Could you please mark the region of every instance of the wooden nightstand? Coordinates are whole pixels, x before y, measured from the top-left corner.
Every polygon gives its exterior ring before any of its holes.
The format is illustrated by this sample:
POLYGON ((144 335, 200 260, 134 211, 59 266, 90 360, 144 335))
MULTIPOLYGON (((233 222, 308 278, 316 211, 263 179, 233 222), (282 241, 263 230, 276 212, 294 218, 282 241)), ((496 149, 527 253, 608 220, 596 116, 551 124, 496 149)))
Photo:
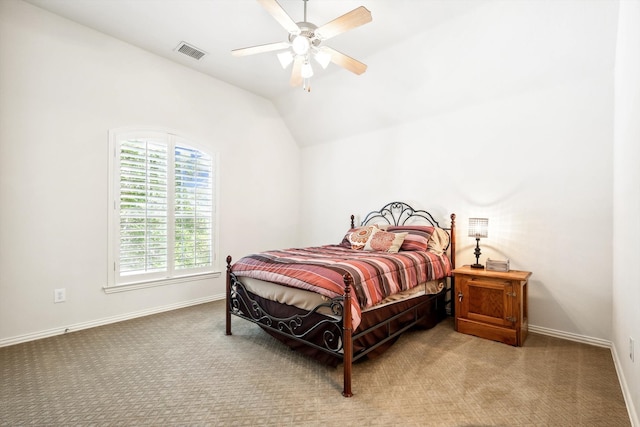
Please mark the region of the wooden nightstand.
POLYGON ((465 266, 454 270, 456 291, 455 326, 457 331, 497 341, 516 346, 522 346, 527 336, 528 326, 527 285, 531 272, 512 270, 508 272, 488 271, 484 269, 477 269, 465 266))

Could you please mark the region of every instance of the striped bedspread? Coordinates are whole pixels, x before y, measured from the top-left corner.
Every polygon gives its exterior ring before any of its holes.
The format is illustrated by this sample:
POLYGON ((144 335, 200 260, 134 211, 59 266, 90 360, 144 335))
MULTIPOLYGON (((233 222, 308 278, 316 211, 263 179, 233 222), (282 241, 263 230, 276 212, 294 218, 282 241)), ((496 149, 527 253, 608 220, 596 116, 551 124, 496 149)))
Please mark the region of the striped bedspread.
POLYGON ((244 276, 316 292, 331 299, 344 294, 343 274, 349 272, 354 280, 352 299, 353 329, 360 323, 362 309, 372 307, 388 296, 411 288, 427 281, 439 279, 450 275, 451 267, 448 257, 425 251, 402 251, 398 253, 377 252, 357 250, 338 245, 326 245, 326 246, 269 251, 251 255, 240 259, 232 267, 232 272, 239 277, 244 276))

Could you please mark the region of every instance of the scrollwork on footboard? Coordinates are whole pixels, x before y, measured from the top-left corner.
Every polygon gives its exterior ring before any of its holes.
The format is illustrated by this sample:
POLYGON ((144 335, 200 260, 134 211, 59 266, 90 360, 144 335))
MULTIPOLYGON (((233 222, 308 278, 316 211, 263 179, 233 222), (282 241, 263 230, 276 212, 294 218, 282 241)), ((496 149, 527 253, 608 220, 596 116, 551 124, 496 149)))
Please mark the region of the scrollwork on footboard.
POLYGON ((341 356, 343 351, 342 324, 343 307, 342 302, 344 297, 338 297, 317 306, 311 311, 287 317, 279 317, 271 315, 261 306, 259 301, 253 298, 244 285, 233 272, 228 272, 229 285, 228 290, 228 311, 232 314, 250 321, 331 354, 341 356), (322 332, 321 339, 313 340, 311 336, 318 331, 322 332), (329 311, 327 314, 322 313, 323 310, 329 311))

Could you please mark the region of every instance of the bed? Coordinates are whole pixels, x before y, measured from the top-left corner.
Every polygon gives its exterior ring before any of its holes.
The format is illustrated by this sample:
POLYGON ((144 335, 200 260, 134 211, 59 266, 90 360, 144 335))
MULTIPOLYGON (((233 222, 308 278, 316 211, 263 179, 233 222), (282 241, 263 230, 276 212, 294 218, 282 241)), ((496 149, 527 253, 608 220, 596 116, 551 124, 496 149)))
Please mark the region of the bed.
POLYGON ((233 264, 231 256, 227 256, 226 315, 226 334, 231 335, 231 315, 236 316, 257 324, 268 333, 293 349, 326 364, 337 366, 343 364, 343 396, 352 397, 352 366, 354 362, 379 355, 395 342, 402 333, 411 328, 431 328, 448 315, 454 315, 454 282, 451 272, 455 267, 455 214, 451 214, 449 227, 442 227, 429 212, 415 209, 404 202, 393 202, 367 214, 359 225, 355 225, 355 216, 351 216, 350 227, 340 242, 313 248, 296 248, 268 251, 243 257, 233 264))

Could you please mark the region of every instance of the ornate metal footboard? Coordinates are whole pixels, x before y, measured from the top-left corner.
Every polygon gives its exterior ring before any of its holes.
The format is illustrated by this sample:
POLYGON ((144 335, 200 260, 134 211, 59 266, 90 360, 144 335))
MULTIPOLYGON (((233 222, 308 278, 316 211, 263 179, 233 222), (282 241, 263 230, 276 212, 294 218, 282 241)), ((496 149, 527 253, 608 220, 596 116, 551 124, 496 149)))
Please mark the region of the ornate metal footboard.
POLYGON ((229 276, 230 283, 229 292, 229 313, 263 326, 277 332, 285 334, 294 339, 308 344, 320 350, 337 356, 341 356, 343 349, 342 331, 343 297, 337 297, 316 307, 311 311, 302 314, 286 317, 276 317, 267 312, 256 299, 252 298, 243 283, 239 281, 235 274, 230 271, 229 276), (308 342, 307 337, 314 332, 322 329, 322 345, 318 345, 308 342), (313 315, 320 312, 324 307, 331 314, 323 316, 323 320, 312 319, 313 315))
POLYGON ((275 332, 342 359, 344 370, 344 386, 342 394, 346 397, 352 397, 351 384, 351 374, 353 358, 353 351, 351 307, 351 287, 353 282, 351 277, 348 273, 343 276, 345 287, 345 292, 344 296, 337 297, 317 306, 310 311, 302 314, 286 317, 277 317, 268 313, 256 300, 252 298, 244 285, 231 270, 231 256, 227 256, 227 283, 226 298, 227 302, 226 319, 226 335, 231 335, 231 314, 240 317, 275 332), (322 346, 306 338, 317 330, 322 332, 322 346), (319 322, 316 315, 324 308, 330 309, 330 315, 323 315, 319 322))

